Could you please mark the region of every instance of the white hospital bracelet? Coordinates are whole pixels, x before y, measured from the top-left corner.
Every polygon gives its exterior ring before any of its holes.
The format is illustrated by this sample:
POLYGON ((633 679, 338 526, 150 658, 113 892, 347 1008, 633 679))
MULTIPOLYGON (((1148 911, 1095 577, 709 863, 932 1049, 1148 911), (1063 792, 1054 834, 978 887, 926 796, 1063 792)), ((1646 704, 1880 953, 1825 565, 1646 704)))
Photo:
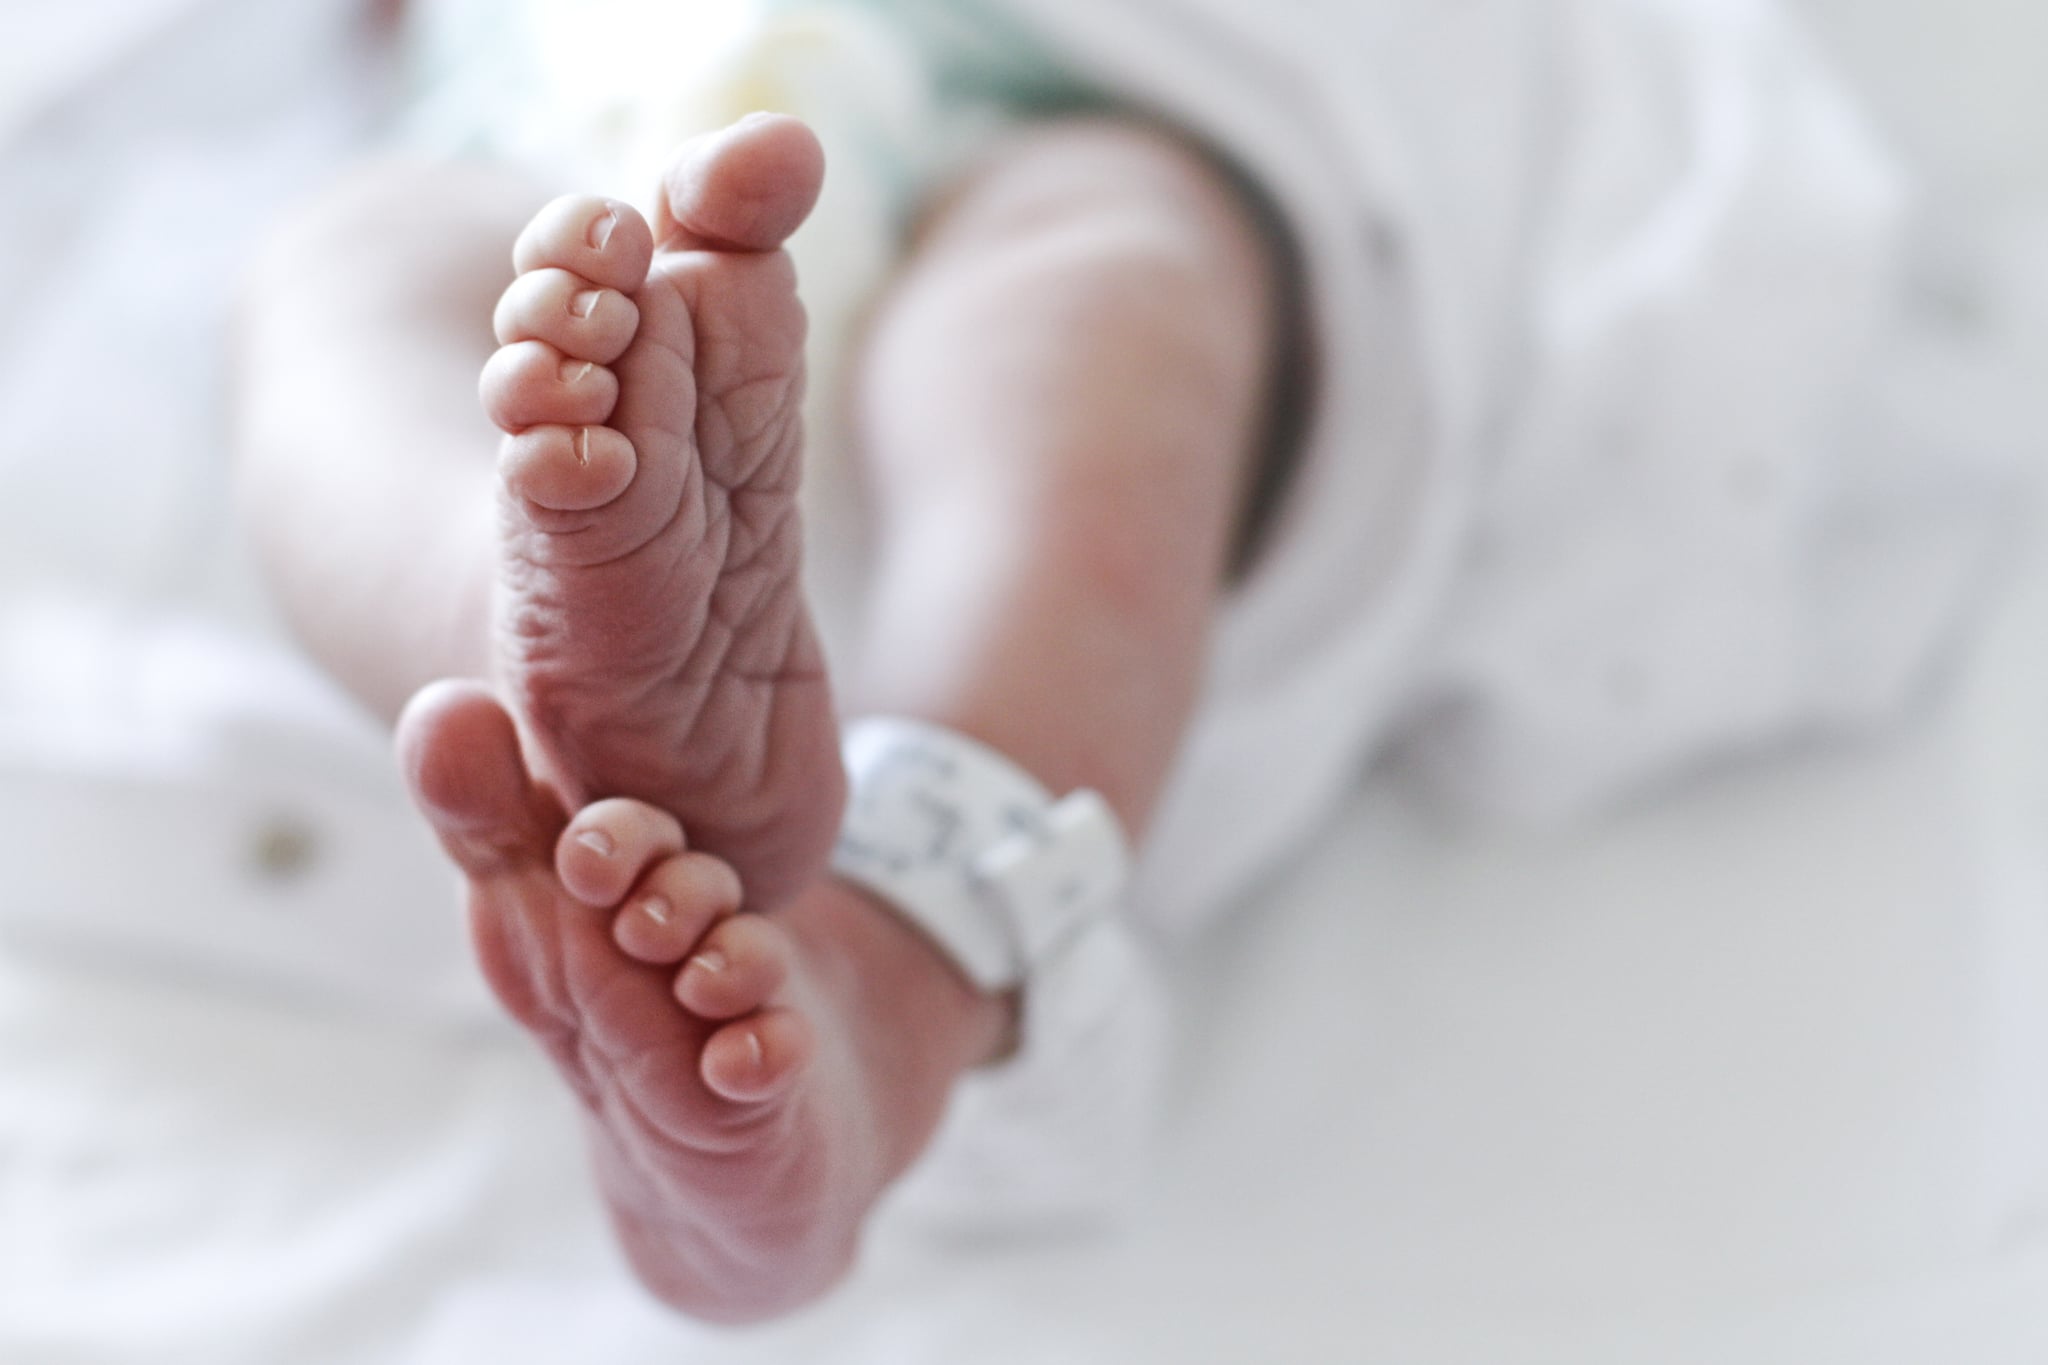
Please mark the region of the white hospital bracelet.
POLYGON ((867 718, 848 725, 842 745, 852 793, 831 866, 837 874, 882 898, 936 941, 982 991, 1014 988, 1115 904, 1129 876, 1130 858, 1120 824, 1098 793, 1083 789, 1057 801, 1030 775, 989 746, 942 727, 900 718, 867 718))

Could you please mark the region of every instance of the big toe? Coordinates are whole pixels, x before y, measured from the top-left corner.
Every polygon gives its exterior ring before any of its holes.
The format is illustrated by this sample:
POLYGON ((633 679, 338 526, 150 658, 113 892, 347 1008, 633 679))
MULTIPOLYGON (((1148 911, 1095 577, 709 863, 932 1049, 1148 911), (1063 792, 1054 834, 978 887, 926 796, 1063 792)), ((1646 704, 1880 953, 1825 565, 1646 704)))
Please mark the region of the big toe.
POLYGON ((722 130, 693 139, 681 149, 664 174, 655 227, 658 240, 664 246, 723 250, 774 251, 799 227, 814 207, 824 180, 824 153, 815 135, 802 121, 786 115, 759 113, 748 116, 722 130))
POLYGON ((398 722, 396 740, 402 769, 414 798, 452 858, 471 876, 491 875, 523 860, 545 860, 551 852, 554 832, 547 801, 528 774, 512 719, 486 688, 476 683, 444 681, 426 686, 408 704, 398 722))

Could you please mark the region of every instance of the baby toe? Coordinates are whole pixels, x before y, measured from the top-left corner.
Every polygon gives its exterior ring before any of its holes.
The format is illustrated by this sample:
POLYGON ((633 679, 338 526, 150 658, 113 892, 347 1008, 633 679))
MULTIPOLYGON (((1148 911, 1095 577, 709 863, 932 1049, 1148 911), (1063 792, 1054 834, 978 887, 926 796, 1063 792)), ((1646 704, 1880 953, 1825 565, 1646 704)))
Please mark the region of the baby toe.
POLYGON ((544 860, 557 819, 525 766, 513 721, 501 704, 478 683, 443 681, 426 687, 407 704, 396 731, 401 764, 415 800, 452 857, 470 877, 485 877, 519 863, 544 860))
POLYGON ((767 1009, 752 1017, 721 1028, 707 1040, 700 1058, 700 1075, 709 1090, 733 1102, 755 1102, 776 1098, 798 1077, 813 1051, 813 1034, 807 1021, 790 1009, 767 1009))
POLYGON ((521 233, 514 246, 514 268, 521 273, 551 267, 567 270, 600 287, 631 293, 644 282, 652 256, 652 234, 640 213, 620 201, 584 195, 559 197, 541 209, 521 233))
POLYGON ((655 965, 674 965, 688 956, 714 922, 737 911, 743 897, 738 877, 727 863, 706 853, 684 852, 654 865, 627 899, 613 924, 613 940, 623 952, 639 961, 655 965))
POLYGON ((715 924, 703 937, 676 978, 674 989, 677 1000, 693 1013, 708 1019, 733 1019, 760 1008, 781 987, 788 973, 790 947, 782 930, 760 915, 734 915, 715 924))
POLYGON ((785 115, 757 112, 721 130, 698 137, 682 147, 665 172, 657 219, 664 245, 750 251, 774 251, 799 227, 815 204, 824 179, 824 152, 815 134, 798 119, 785 115))
POLYGON ((588 360, 567 356, 547 342, 529 339, 501 347, 485 365, 478 389, 488 415, 499 428, 515 432, 540 424, 600 425, 610 416, 618 396, 618 383, 611 371, 588 360))
POLYGON ((555 872, 571 895, 589 906, 606 907, 618 904, 652 862, 681 851, 684 845, 681 828, 672 816, 642 802, 615 797, 593 803, 579 811, 560 834, 555 851, 555 872))
POLYGON ((550 267, 519 274, 500 298, 493 319, 494 332, 501 345, 526 340, 545 341, 566 355, 608 365, 624 353, 638 331, 639 311, 630 297, 619 290, 601 287, 565 269, 550 267))
POLYGON ((619 497, 632 484, 638 459, 628 438, 608 426, 540 424, 504 438, 499 457, 499 475, 509 492, 544 511, 583 512, 603 507, 619 497))

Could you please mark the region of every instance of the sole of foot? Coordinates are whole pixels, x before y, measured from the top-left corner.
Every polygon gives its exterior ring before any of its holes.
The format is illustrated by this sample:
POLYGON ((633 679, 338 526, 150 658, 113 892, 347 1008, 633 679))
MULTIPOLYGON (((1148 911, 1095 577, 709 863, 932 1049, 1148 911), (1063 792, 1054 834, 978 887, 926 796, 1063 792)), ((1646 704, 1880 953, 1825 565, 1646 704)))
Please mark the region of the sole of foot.
POLYGON ((688 847, 675 817, 640 801, 610 797, 571 812, 526 769, 513 719, 480 684, 445 682, 422 691, 401 717, 398 749, 415 799, 466 878, 470 929, 483 974, 506 1009, 539 1041, 585 1108, 599 1177, 624 1245, 649 1287, 672 1305, 711 1321, 741 1322, 774 1316, 811 1300, 837 1282, 853 1260, 862 1220, 887 1178, 856 1056, 843 1039, 822 1043, 813 1017, 827 1012, 796 943, 768 916, 739 912, 743 888, 729 863, 688 847))
POLYGON ((613 795, 643 799, 679 817, 694 843, 734 865, 755 908, 774 906, 819 875, 846 797, 830 685, 800 585, 801 535, 795 500, 801 457, 804 318, 784 241, 810 211, 822 181, 822 154, 809 130, 793 119, 757 115, 687 146, 668 171, 653 224, 618 200, 572 195, 545 206, 515 244, 516 278, 495 310, 498 349, 480 379, 484 408, 505 433, 500 456, 501 548, 494 631, 495 679, 514 710, 536 765, 577 804, 613 795))

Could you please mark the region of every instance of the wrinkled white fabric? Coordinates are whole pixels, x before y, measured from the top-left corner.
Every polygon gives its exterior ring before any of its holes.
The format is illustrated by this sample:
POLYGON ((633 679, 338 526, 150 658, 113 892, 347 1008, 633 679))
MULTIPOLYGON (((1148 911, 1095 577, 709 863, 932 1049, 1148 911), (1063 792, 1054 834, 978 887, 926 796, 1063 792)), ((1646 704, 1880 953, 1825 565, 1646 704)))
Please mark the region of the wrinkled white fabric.
POLYGON ((1533 818, 1581 812, 1726 755, 1810 731, 1855 728, 1898 714, 1977 596, 2010 483, 1999 452, 1908 422, 1898 391, 1926 388, 1930 340, 1909 340, 1907 188, 1800 34, 1769 5, 1593 0, 1558 5, 1313 2, 1116 5, 1036 0, 1021 5, 1102 82, 1165 109, 1236 156, 1280 202, 1306 258, 1320 381, 1305 466, 1270 554, 1237 596, 1218 631, 1210 694, 1153 843, 1145 905, 1162 924, 1187 925, 1236 897, 1331 806, 1367 756, 1390 743, 1445 796, 1466 808, 1533 818))

